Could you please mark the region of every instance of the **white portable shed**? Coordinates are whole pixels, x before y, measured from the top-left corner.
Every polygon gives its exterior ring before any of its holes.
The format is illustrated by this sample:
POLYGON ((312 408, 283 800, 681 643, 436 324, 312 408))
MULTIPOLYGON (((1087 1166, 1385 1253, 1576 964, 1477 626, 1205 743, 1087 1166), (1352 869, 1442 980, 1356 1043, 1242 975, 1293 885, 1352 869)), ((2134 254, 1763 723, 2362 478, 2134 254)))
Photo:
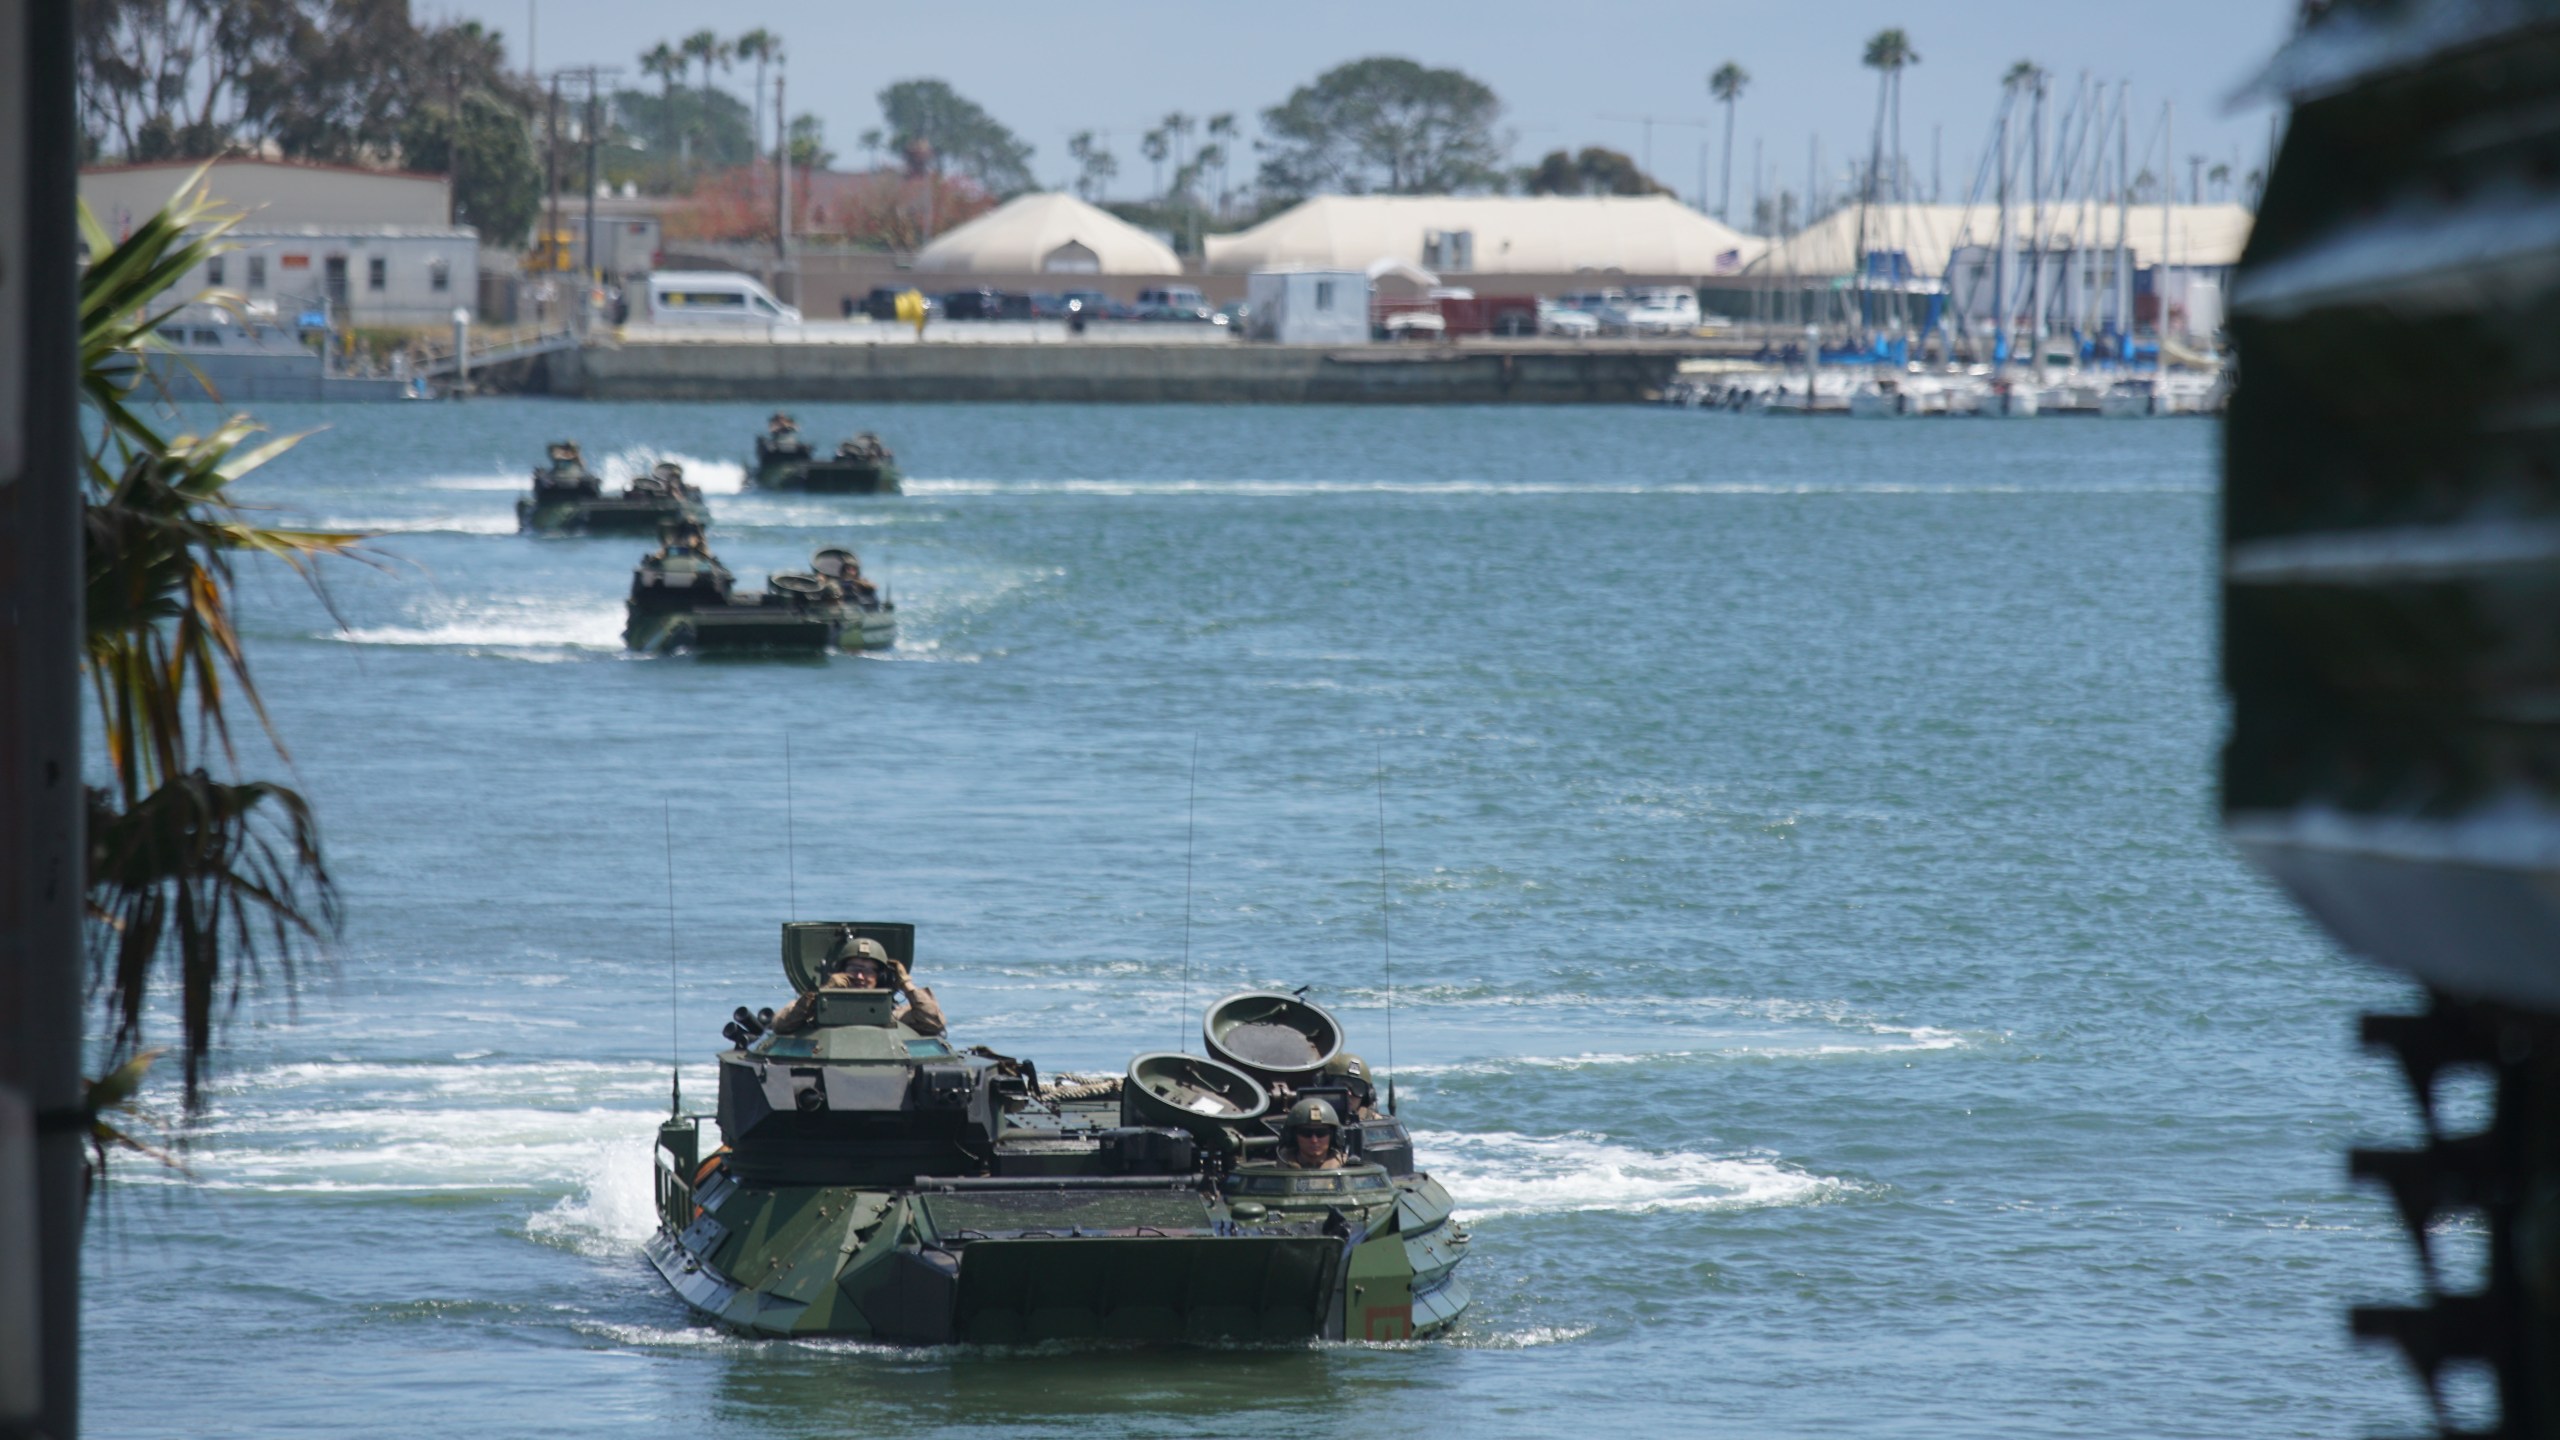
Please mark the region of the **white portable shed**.
POLYGON ((1248 338, 1288 344, 1357 344, 1370 339, 1370 288, 1368 275, 1360 270, 1307 269, 1253 272, 1247 276, 1248 338))

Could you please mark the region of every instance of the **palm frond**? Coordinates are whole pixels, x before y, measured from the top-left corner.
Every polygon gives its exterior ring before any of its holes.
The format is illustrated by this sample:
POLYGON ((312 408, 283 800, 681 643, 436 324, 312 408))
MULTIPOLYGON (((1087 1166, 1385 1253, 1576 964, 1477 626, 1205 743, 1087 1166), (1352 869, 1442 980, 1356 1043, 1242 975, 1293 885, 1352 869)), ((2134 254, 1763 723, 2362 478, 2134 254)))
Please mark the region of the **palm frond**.
POLYGON ((162 346, 155 329, 186 303, 238 304, 237 297, 212 290, 172 303, 170 289, 215 252, 239 216, 206 197, 200 169, 168 204, 114 245, 85 208, 80 219, 94 256, 81 281, 81 388, 100 425, 85 466, 86 666, 112 781, 91 790, 88 871, 93 989, 109 1013, 112 1052, 139 1081, 149 988, 160 959, 176 958, 188 1104, 196 1102, 217 1013, 236 1005, 272 956, 291 992, 297 952, 335 932, 341 915, 311 806, 296 790, 269 781, 214 777, 208 758, 235 772, 233 708, 244 704, 281 757, 287 753, 252 679, 230 601, 235 553, 269 557, 293 569, 328 603, 314 561, 327 555, 362 559, 359 533, 259 526, 228 489, 297 442, 299 434, 268 438, 247 416, 230 416, 202 432, 169 431, 135 399, 150 374, 144 356, 162 346))

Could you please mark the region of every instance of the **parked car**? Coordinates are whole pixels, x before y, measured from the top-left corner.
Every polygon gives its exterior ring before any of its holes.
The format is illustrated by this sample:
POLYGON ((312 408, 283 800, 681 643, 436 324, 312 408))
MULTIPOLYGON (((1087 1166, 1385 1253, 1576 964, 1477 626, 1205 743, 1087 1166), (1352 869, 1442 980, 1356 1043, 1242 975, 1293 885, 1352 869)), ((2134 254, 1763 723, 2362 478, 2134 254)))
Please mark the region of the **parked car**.
POLYGON ((1569 339, 1584 339, 1596 336, 1600 330, 1600 322, 1595 316, 1585 311, 1568 308, 1543 299, 1539 302, 1537 325, 1542 333, 1569 339))
POLYGON ((1069 313, 1069 298, 1063 295, 1049 292, 1034 292, 1025 297, 1032 319, 1064 319, 1069 313))
POLYGON ((1627 328, 1634 334, 1684 335, 1693 331, 1700 325, 1701 315, 1696 290, 1685 287, 1655 287, 1637 291, 1626 313, 1627 328))
POLYGON ((1630 303, 1624 290, 1613 287, 1599 291, 1570 293, 1557 297, 1558 310, 1575 311, 1591 316, 1600 334, 1619 334, 1627 331, 1630 303))
POLYGON ((1232 300, 1218 307, 1215 313, 1216 321, 1242 331, 1250 321, 1251 305, 1245 300, 1232 300))
POLYGON ((1126 320, 1136 318, 1137 309, 1098 290, 1072 290, 1063 293, 1061 299, 1076 307, 1078 312, 1089 320, 1126 320))
POLYGON ((989 289, 972 289, 949 292, 941 297, 941 317, 953 321, 968 320, 988 320, 1005 318, 1006 292, 989 289))
MULTIPOLYGON (((914 288, 910 286, 878 286, 872 288, 859 306, 860 312, 877 321, 891 321, 896 319, 896 303, 899 296, 914 288)), ((925 295, 928 316, 939 315, 939 303, 930 295, 925 295)))
POLYGON ((1137 318, 1142 320, 1205 323, 1217 323, 1215 312, 1198 289, 1184 286, 1148 287, 1140 290, 1136 302, 1137 318))

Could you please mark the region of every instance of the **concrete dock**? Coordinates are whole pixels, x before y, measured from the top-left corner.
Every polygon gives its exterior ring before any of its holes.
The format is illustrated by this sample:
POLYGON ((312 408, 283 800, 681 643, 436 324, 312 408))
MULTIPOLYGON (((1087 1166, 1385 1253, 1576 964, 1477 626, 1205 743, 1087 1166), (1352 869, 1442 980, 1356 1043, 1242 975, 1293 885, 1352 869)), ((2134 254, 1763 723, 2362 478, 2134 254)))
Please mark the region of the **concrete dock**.
POLYGON ((522 375, 518 387, 568 396, 615 400, 1165 402, 1216 403, 1630 403, 1658 398, 1684 358, 1699 353, 1699 342, 1617 341, 1531 341, 1329 347, 1250 343, 832 344, 682 341, 599 344, 543 358, 522 375))

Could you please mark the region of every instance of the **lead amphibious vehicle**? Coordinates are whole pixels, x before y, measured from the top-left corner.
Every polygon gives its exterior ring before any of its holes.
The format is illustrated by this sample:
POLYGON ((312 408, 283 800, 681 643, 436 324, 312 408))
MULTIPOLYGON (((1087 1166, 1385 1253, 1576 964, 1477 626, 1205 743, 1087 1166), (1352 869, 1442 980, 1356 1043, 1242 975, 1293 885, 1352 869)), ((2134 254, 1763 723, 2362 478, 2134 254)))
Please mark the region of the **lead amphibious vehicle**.
MULTIPOLYGON (((660 1231, 645 1247, 649 1261, 692 1311, 727 1331, 753 1336, 838 1336, 901 1344, 1010 1343, 1058 1339, 1157 1341, 1406 1340, 1447 1327, 1470 1298, 1455 1271, 1469 1244, 1442 1186, 1415 1166, 1409 1135, 1395 1117, 1356 1113, 1352 1092, 1326 1074, 1344 1035, 1330 1014, 1289 994, 1242 994, 1213 1005, 1203 1032, 1209 1055, 1142 1054, 1115 1080, 1050 1084, 1033 1063, 955 1046, 896 1022, 890 991, 817 989, 815 1026, 791 1035, 773 1033, 742 1008, 728 1030, 735 1047, 720 1055, 716 1145, 695 1114, 662 1123, 655 1158, 660 1231), (1333 1103, 1351 1162, 1336 1170, 1279 1165, 1274 1086, 1333 1103)), ((797 992, 812 992, 829 949, 846 937, 876 939, 901 965, 913 961, 913 925, 803 921, 782 927, 782 967, 797 992)))
POLYGON ((669 526, 658 550, 644 555, 636 565, 626 605, 625 646, 657 654, 681 652, 706 656, 820 656, 836 650, 884 649, 896 642, 895 604, 862 575, 853 551, 834 546, 816 553, 811 572, 774 572, 762 592, 739 589, 733 573, 712 554, 698 526, 669 526))

